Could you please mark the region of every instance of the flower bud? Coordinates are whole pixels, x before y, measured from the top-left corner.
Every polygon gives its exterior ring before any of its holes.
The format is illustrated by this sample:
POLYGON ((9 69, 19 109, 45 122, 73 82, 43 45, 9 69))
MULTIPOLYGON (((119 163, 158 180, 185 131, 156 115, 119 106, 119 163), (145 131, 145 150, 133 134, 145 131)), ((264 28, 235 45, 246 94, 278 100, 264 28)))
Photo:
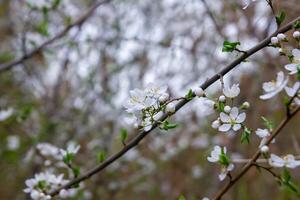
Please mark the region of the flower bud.
POLYGON ((279 33, 277 36, 278 40, 281 41, 286 41, 287 39, 286 35, 282 33, 279 33))
POLYGON ((167 94, 163 94, 163 95, 158 98, 160 99, 158 99, 160 103, 164 103, 169 99, 169 95, 167 94))
POLYGON ((224 95, 221 95, 219 98, 220 103, 221 102, 225 102, 226 98, 224 95))
POLYGON ((193 90, 195 91, 192 92, 194 92, 196 96, 201 97, 204 95, 204 90, 200 87, 197 88, 193 90))
POLYGON ((248 109, 250 106, 249 101, 248 103, 247 101, 242 104, 242 109, 248 109))
POLYGON ((280 48, 278 50, 280 54, 281 55, 285 55, 285 53, 284 49, 280 48))
POLYGON ((229 113, 231 111, 231 107, 227 105, 224 107, 224 111, 227 113, 229 113))
POLYGON ((175 104, 173 103, 169 103, 166 107, 165 111, 169 113, 174 113, 176 111, 175 104))
POLYGON ((211 125, 212 127, 212 128, 216 129, 221 125, 219 119, 218 119, 214 121, 213 121, 211 125))
POLYGON ((299 31, 295 31, 293 34, 293 36, 295 39, 299 39, 300 37, 300 32, 299 31))
POLYGON ((279 41, 277 37, 272 37, 271 39, 271 43, 274 45, 278 45, 279 43, 279 41))
POLYGON ((269 147, 266 145, 265 145, 261 147, 260 150, 262 153, 266 153, 269 152, 269 147))

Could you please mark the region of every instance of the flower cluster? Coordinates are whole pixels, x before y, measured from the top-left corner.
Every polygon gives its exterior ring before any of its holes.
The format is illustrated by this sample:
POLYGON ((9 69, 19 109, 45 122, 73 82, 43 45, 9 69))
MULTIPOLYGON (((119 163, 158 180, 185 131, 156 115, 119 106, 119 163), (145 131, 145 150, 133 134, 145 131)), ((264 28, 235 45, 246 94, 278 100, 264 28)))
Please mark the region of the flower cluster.
MULTIPOLYGON (((299 93, 300 85, 299 81, 300 67, 300 50, 296 48, 296 49, 289 50, 288 47, 283 46, 288 40, 287 36, 281 33, 274 37, 271 38, 271 43, 274 47, 279 48, 280 55, 287 56, 291 63, 284 66, 284 69, 288 71, 288 75, 292 76, 297 75, 296 82, 291 83, 291 87, 288 86, 289 82, 295 80, 295 78, 286 76, 283 71, 278 72, 276 80, 271 80, 273 81, 263 83, 264 94, 259 97, 264 100, 269 99, 273 97, 282 91, 285 90, 288 96, 293 98, 293 102, 297 105, 300 105, 299 93)), ((294 39, 298 42, 300 41, 300 32, 296 30, 293 34, 294 39)))
MULTIPOLYGON (((166 103, 169 98, 169 94, 167 92, 167 86, 159 86, 151 83, 147 86, 145 90, 135 89, 130 91, 130 100, 125 104, 126 111, 134 116, 137 126, 142 126, 146 132, 152 128, 152 124, 161 116, 164 103, 166 103)), ((168 112, 174 112, 175 108, 173 104, 169 104, 166 108, 168 112)))
POLYGON ((283 157, 280 157, 274 154, 271 154, 269 159, 268 160, 270 165, 274 167, 280 167, 295 168, 299 166, 300 166, 300 160, 295 160, 295 157, 293 155, 289 154, 283 157))
MULTIPOLYGON (((66 168, 73 173, 73 177, 69 177, 71 178, 76 177, 79 173, 77 168, 72 165, 72 161, 75 155, 79 150, 80 146, 73 143, 68 143, 67 150, 61 149, 55 146, 48 143, 39 143, 36 148, 37 148, 39 155, 46 159, 44 163, 46 167, 50 167, 45 171, 47 172, 35 174, 34 178, 28 179, 25 182, 27 188, 23 190, 26 193, 30 193, 30 197, 35 200, 46 200, 51 199, 51 195, 46 195, 53 190, 57 189, 61 186, 69 182, 69 180, 63 178, 65 174, 61 174, 57 176, 54 174, 54 170, 58 169, 58 167, 66 168), (53 167, 49 166, 55 166, 53 167)), ((70 189, 65 189, 61 190, 59 194, 60 198, 69 198, 73 197, 77 194, 78 188, 72 188, 70 189)))
POLYGON ((221 166, 221 171, 219 175, 219 178, 221 181, 224 180, 231 170, 232 171, 234 168, 234 166, 230 161, 229 157, 226 155, 227 151, 226 147, 215 146, 209 157, 207 157, 207 160, 210 162, 215 163, 219 163, 221 166))
POLYGON ((250 104, 248 102, 244 102, 240 107, 241 108, 236 107, 232 107, 228 105, 226 105, 227 101, 226 102, 226 97, 233 101, 233 99, 239 95, 240 91, 239 85, 234 83, 231 87, 227 86, 226 85, 223 89, 223 94, 225 95, 221 95, 218 100, 215 104, 216 106, 216 110, 220 112, 218 119, 212 122, 212 127, 222 132, 227 132, 231 130, 236 131, 240 130, 243 126, 243 122, 244 122, 246 118, 246 114, 244 112, 240 112, 240 110, 241 109, 245 109, 249 108, 250 104))

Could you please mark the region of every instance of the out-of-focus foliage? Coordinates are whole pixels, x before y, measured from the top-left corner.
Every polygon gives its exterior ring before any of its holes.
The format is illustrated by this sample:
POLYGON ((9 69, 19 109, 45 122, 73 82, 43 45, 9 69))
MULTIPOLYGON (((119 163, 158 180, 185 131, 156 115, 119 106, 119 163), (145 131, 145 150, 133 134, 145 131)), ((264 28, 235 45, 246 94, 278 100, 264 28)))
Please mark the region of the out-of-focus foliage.
MULTIPOLYGON (((206 1, 209 11, 202 0, 116 0, 99 7, 95 13, 81 25, 72 28, 66 36, 56 41, 30 59, 10 70, 0 74, 0 110, 13 109, 11 116, 0 122, 0 199, 24 199, 24 180, 43 169, 44 160, 35 148, 38 143, 48 142, 61 148, 66 148, 68 142, 74 141, 82 146, 74 162, 84 171, 88 170, 123 146, 120 137, 124 143, 137 134, 128 115, 124 111, 124 103, 128 98, 129 90, 138 87, 143 87, 150 82, 168 85, 170 94, 174 97, 183 96, 188 89, 201 83, 238 55, 234 52, 230 53, 222 53, 223 41, 240 41, 239 49, 243 50, 252 46, 276 29, 276 22, 264 0, 253 3, 246 10, 242 10, 243 2, 233 0, 225 1, 206 1)), ((206 117, 211 111, 206 107, 205 102, 195 101, 180 111, 172 120, 180 124, 177 128, 168 132, 160 130, 155 131, 137 147, 105 171, 85 182, 85 190, 74 199, 126 199, 130 200, 177 199, 182 193, 188 200, 199 199, 214 193, 221 186, 217 176, 218 170, 207 163, 206 158, 213 144, 225 145, 229 143, 229 138, 233 137, 230 147, 236 158, 249 157, 257 147, 258 141, 250 136, 250 144, 240 145, 240 137, 218 134, 206 124, 211 123, 206 117)), ((46 1, 23 0, 15 1, 1 0, 0 5, 0 63, 8 62, 25 54, 56 34, 83 14, 95 1, 76 0, 46 1)), ((278 106, 276 98, 269 103, 258 100, 263 80, 269 80, 287 61, 278 57, 274 49, 266 49, 253 57, 232 72, 231 77, 224 77, 225 82, 240 80, 241 93, 239 102, 249 101, 253 105, 248 114, 248 126, 254 129, 262 125, 259 115, 267 116, 277 124, 283 116, 284 107, 278 106)), ((278 190, 271 177, 252 170, 246 176, 224 199, 294 199, 292 194, 278 190)), ((277 148, 289 150, 300 154, 300 136, 292 133, 300 129, 298 116, 279 138, 277 148)), ((286 2, 277 0, 275 10, 279 14, 282 9, 287 11, 287 20, 298 14, 300 10, 297 0, 286 2)), ((213 96, 218 97, 217 85, 207 91, 213 96)), ((295 173, 294 180, 299 180, 299 174, 295 173)), ((229 51, 237 46, 229 45, 229 51)))

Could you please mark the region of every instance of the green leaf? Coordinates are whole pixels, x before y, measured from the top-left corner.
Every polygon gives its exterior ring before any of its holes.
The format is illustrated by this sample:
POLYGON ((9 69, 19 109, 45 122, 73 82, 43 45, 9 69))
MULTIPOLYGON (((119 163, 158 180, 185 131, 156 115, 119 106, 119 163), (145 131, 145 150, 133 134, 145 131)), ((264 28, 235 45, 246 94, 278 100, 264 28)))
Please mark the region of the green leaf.
POLYGON ((48 22, 45 20, 41 21, 38 25, 37 24, 36 31, 42 35, 43 36, 49 36, 48 27, 48 22))
POLYGON ((231 52, 235 50, 238 45, 240 45, 240 42, 234 42, 224 41, 223 44, 222 52, 231 52))
POLYGON ((127 138, 128 134, 127 135, 127 130, 124 128, 123 127, 120 131, 120 139, 123 145, 124 144, 125 146, 125 142, 127 138))
POLYGON ((261 117, 265 126, 271 131, 273 130, 274 124, 273 122, 262 116, 263 117, 261 117))
POLYGON ((178 127, 178 124, 174 123, 170 123, 169 121, 165 120, 163 123, 161 128, 165 130, 168 130, 173 129, 178 127))
POLYGON ((104 151, 100 151, 97 155, 97 161, 100 163, 104 161, 106 159, 106 155, 104 151))
POLYGON ((30 115, 33 110, 33 106, 31 105, 25 105, 19 112, 17 116, 17 120, 18 122, 22 122, 26 120, 30 115))
POLYGON ((192 90, 193 89, 189 89, 188 93, 185 95, 185 97, 188 101, 189 100, 193 99, 195 95, 194 94, 192 90))
POLYGON ((66 164, 68 164, 72 162, 74 158, 74 154, 72 153, 67 152, 67 153, 63 158, 63 162, 66 164))
POLYGON ((244 128, 244 129, 242 133, 241 139, 241 143, 245 143, 245 141, 248 145, 250 143, 250 139, 249 138, 251 131, 249 128, 245 127, 244 128))
POLYGON ((181 195, 178 200, 186 200, 186 198, 182 195, 181 195))
POLYGON ((219 112, 224 112, 225 103, 224 102, 220 102, 219 100, 219 102, 215 104, 215 109, 219 112))
POLYGON ((300 66, 298 64, 297 69, 297 78, 300 82, 300 66))
POLYGON ((294 24, 293 28, 295 29, 299 29, 300 27, 300 21, 298 21, 294 24))
POLYGON ((222 165, 228 166, 230 163, 230 158, 225 154, 224 149, 225 148, 221 148, 221 153, 219 157, 219 163, 222 165))
POLYGON ((74 167, 73 166, 72 171, 74 175, 74 177, 78 177, 80 174, 80 168, 78 167, 74 167))
POLYGON ((300 191, 298 187, 295 183, 293 183, 291 179, 292 179, 290 172, 285 168, 284 169, 281 176, 281 181, 280 181, 282 185, 283 186, 290 191, 298 195, 299 197, 300 195, 300 191))
POLYGON ((53 10, 57 9, 61 2, 61 0, 54 0, 52 4, 52 9, 55 9, 53 10))
POLYGON ((276 23, 279 25, 281 25, 283 21, 284 21, 286 17, 286 13, 283 11, 281 11, 276 17, 276 23))

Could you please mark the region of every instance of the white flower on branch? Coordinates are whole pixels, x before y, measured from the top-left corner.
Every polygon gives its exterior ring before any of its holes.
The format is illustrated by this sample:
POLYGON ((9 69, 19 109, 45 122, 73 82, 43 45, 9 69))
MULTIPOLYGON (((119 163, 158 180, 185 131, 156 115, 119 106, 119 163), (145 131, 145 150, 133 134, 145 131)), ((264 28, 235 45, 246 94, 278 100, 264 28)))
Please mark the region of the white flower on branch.
POLYGON ((222 181, 225 179, 229 172, 233 170, 234 169, 234 165, 231 163, 230 162, 229 158, 226 154, 227 150, 226 147, 215 146, 211 154, 207 159, 210 162, 217 163, 221 164, 221 171, 219 175, 219 179, 222 181))
POLYGON ((298 49, 293 49, 292 51, 293 59, 293 63, 285 65, 285 69, 289 71, 289 75, 290 74, 292 75, 297 73, 298 69, 300 69, 300 50, 298 49))
POLYGON ((26 193, 30 193, 31 198, 35 200, 42 200, 51 199, 51 196, 47 195, 45 195, 45 192, 48 192, 54 189, 56 189, 60 186, 67 183, 69 181, 64 179, 63 178, 64 174, 61 174, 57 176, 48 172, 43 173, 35 174, 34 178, 28 179, 25 182, 25 183, 27 187, 24 191, 26 193))
POLYGON ((71 154, 73 155, 77 154, 78 150, 79 152, 80 146, 81 145, 76 145, 76 144, 72 142, 68 144, 67 149, 68 150, 60 149, 60 153, 61 153, 63 157, 67 156, 67 154, 71 154))
POLYGON ((293 155, 289 154, 283 157, 280 157, 274 154, 271 154, 271 155, 268 161, 269 161, 269 164, 274 167, 280 167, 295 168, 299 166, 300 166, 300 160, 295 160, 295 157, 293 155))
MULTIPOLYGON (((262 129, 258 128, 255 133, 256 133, 257 136, 261 138, 262 138, 262 139, 259 146, 260 148, 264 146, 268 139, 271 135, 271 134, 268 129, 262 129)), ((272 142, 273 144, 275 141, 275 139, 273 139, 272 142)))
POLYGON ((240 113, 239 115, 239 111, 237 107, 233 107, 230 112, 229 114, 222 112, 220 114, 220 119, 223 124, 221 126, 220 125, 218 130, 223 132, 227 132, 228 131, 232 128, 234 131, 238 131, 242 126, 241 124, 245 121, 246 117, 246 114, 244 113, 240 113))
POLYGON ((234 84, 230 87, 225 85, 223 89, 223 93, 226 97, 230 98, 234 98, 238 96, 240 92, 239 84, 234 84))
POLYGON ((269 99, 276 95, 277 94, 282 91, 287 84, 288 83, 288 79, 286 79, 283 72, 281 71, 277 73, 277 76, 276 81, 272 81, 263 83, 263 89, 265 93, 259 97, 264 100, 269 99))
MULTIPOLYGON (((291 87, 286 86, 285 89, 286 92, 289 97, 294 97, 298 92, 300 88, 300 82, 298 81, 291 87)), ((297 105, 300 105, 300 99, 297 97, 296 98, 295 96, 294 101, 297 105)))
POLYGON ((47 157, 49 156, 52 157, 57 160, 61 160, 61 155, 59 153, 59 148, 58 148, 55 146, 51 144, 47 143, 41 143, 37 144, 37 147, 36 147, 41 155, 47 157))

